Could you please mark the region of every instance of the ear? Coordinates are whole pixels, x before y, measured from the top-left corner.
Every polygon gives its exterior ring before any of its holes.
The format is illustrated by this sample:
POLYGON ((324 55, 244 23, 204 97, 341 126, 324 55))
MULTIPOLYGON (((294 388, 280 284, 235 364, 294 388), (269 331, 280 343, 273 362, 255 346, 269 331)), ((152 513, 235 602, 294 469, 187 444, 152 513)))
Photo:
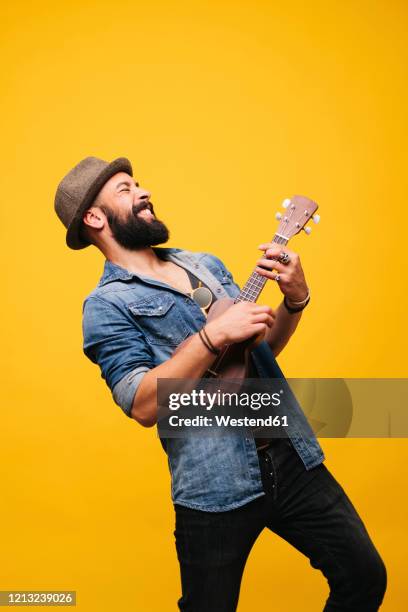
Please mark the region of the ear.
POLYGON ((106 222, 106 217, 104 213, 97 207, 90 207, 84 214, 82 219, 84 224, 90 227, 97 229, 102 229, 106 222))

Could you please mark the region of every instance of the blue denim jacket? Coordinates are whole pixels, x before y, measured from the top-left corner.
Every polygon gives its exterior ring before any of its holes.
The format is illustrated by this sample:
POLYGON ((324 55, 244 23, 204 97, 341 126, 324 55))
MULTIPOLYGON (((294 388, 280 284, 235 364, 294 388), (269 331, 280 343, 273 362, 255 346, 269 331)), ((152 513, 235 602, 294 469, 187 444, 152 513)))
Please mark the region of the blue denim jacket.
MULTIPOLYGON (((195 301, 181 292, 160 281, 130 272, 106 260, 103 275, 97 287, 85 300, 83 310, 84 353, 100 367, 102 376, 111 390, 113 398, 129 418, 135 393, 145 373, 170 358, 178 344, 204 326, 206 319, 195 301)), ((168 457, 173 502, 195 509, 209 511, 225 511, 241 506, 264 494, 254 439, 237 434, 203 437, 194 436, 161 440, 168 457)), ((163 259, 171 261, 189 270, 205 283, 217 297, 236 297, 240 291, 231 274, 217 257, 204 253, 196 253, 174 248, 155 248, 156 254, 163 259)), ((315 467, 324 460, 323 452, 312 432, 300 407, 294 404, 291 417, 296 429, 288 436, 307 470, 315 467)), ((284 377, 267 343, 263 341, 252 353, 259 377, 284 377)))

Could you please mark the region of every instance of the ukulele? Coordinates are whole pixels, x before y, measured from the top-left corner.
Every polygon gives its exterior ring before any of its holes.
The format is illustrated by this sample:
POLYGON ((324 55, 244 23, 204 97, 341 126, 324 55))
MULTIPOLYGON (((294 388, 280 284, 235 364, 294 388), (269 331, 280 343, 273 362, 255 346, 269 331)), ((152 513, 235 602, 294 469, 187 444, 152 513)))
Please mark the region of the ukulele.
MULTIPOLYGON (((293 236, 304 230, 306 234, 310 234, 311 228, 305 226, 311 219, 317 224, 321 218, 315 213, 319 206, 315 202, 304 196, 296 195, 289 199, 285 199, 282 205, 285 210, 283 214, 277 212, 276 217, 280 222, 272 241, 277 244, 285 246, 293 236)), ((249 377, 251 365, 250 360, 250 353, 263 339, 264 334, 260 334, 243 342, 226 345, 211 366, 202 377, 205 378, 218 378, 241 379, 249 377)), ((260 274, 254 269, 237 297, 233 298, 222 298, 215 301, 209 310, 207 319, 208 323, 222 314, 235 303, 245 301, 256 302, 260 295, 268 279, 260 274)), ((186 344, 190 339, 188 338, 177 347, 176 352, 186 344)))

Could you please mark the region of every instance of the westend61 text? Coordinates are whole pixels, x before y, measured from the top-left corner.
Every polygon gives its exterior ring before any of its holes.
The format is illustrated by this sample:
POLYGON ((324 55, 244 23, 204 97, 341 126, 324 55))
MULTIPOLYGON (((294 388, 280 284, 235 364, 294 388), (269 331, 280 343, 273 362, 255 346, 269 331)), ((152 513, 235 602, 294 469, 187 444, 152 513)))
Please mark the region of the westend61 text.
POLYGON ((214 418, 205 416, 196 416, 192 418, 179 417, 178 415, 172 415, 168 420, 170 426, 174 427, 212 427, 214 424, 219 427, 288 427, 288 420, 287 416, 273 416, 271 415, 265 418, 255 418, 251 417, 233 418, 229 416, 222 416, 216 415, 214 418))

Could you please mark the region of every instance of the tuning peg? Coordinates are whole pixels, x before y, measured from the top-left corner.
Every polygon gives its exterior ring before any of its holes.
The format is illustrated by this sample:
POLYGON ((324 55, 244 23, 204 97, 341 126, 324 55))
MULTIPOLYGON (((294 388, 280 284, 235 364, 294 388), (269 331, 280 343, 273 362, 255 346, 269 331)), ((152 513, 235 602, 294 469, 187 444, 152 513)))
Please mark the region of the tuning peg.
POLYGON ((282 214, 279 212, 278 211, 275 215, 275 217, 277 220, 281 220, 282 218, 282 214))
POLYGON ((290 204, 291 202, 292 201, 288 198, 286 198, 282 203, 282 207, 286 209, 290 204))
POLYGON ((303 228, 306 234, 308 235, 312 232, 312 228, 310 227, 305 227, 303 228))
POLYGON ((320 219, 320 215, 318 214, 314 214, 312 217, 313 220, 315 224, 319 223, 320 219))

